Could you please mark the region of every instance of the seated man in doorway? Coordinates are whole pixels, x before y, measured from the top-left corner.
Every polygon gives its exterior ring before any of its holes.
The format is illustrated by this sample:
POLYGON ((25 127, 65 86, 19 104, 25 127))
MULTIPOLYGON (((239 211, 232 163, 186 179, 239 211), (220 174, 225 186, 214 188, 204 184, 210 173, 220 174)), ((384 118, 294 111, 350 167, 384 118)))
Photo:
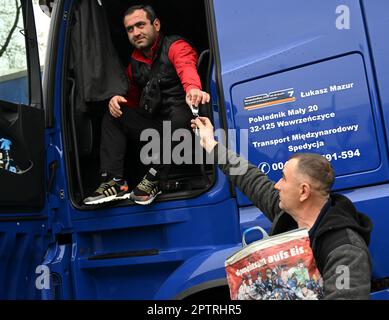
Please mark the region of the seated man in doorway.
POLYGON ((110 201, 130 198, 136 203, 145 205, 151 203, 160 192, 160 184, 161 176, 166 178, 172 164, 162 162, 163 157, 159 154, 152 156, 160 159, 160 163, 152 164, 143 180, 130 193, 123 175, 127 138, 139 140, 143 129, 156 129, 159 133, 162 142, 163 125, 170 124, 172 133, 177 129, 184 128, 190 129, 190 121, 193 116, 190 107, 208 103, 210 99, 209 93, 202 91, 200 79, 197 70, 197 63, 198 55, 192 46, 182 38, 175 36, 164 36, 161 32, 161 24, 153 9, 147 5, 137 5, 129 8, 124 15, 124 23, 130 43, 135 47, 127 70, 130 86, 127 97, 119 96, 112 97, 109 103, 109 110, 103 118, 100 157, 101 162, 100 166, 102 183, 92 195, 84 200, 84 204, 96 204, 110 201), (147 103, 141 102, 154 99, 156 95, 147 84, 157 78, 159 98, 157 111, 150 115, 146 113, 147 103))

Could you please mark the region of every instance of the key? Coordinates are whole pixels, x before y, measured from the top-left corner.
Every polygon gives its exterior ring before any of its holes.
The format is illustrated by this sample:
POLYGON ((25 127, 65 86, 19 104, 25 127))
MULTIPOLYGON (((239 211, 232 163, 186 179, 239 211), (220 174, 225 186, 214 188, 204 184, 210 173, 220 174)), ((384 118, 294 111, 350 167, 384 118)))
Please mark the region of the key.
MULTIPOLYGON (((193 116, 196 118, 199 117, 199 108, 193 105, 190 106, 193 116)), ((198 136, 199 136, 199 130, 197 127, 195 130, 195 135, 198 136)))

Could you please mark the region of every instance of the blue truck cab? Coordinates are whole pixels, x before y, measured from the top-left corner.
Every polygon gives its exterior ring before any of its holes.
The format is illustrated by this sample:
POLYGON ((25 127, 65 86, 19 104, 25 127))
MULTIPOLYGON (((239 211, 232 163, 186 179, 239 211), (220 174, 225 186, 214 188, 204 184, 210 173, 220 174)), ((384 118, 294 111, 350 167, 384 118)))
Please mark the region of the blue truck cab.
MULTIPOLYGON (((139 206, 128 200, 86 207, 81 201, 98 186, 101 120, 113 91, 128 63, 131 51, 122 22, 124 10, 140 1, 126 0, 40 0, 41 8, 52 17, 43 78, 41 74, 31 0, 19 0, 22 31, 13 34, 25 38, 26 76, 16 87, 14 78, 0 78, 0 299, 185 299, 230 297, 223 262, 241 247, 241 234, 247 228, 258 225, 268 229, 271 223, 213 164, 199 163, 176 166, 168 178, 170 189, 149 206, 139 206)), ((198 67, 204 89, 211 94, 211 103, 201 108, 201 113, 211 119, 216 129, 228 131, 218 139, 247 158, 273 179, 278 180, 286 160, 295 152, 316 152, 330 160, 336 172, 334 190, 349 197, 359 210, 371 218, 374 226, 370 246, 373 269, 371 299, 389 298, 389 164, 388 157, 389 111, 389 47, 387 41, 389 26, 389 2, 385 0, 297 0, 293 1, 275 0, 209 0, 199 1, 149 0, 161 19, 164 33, 182 35, 193 43, 200 55, 198 67)), ((140 145, 128 144, 126 160, 126 178, 133 187, 145 171, 138 159, 140 145)))

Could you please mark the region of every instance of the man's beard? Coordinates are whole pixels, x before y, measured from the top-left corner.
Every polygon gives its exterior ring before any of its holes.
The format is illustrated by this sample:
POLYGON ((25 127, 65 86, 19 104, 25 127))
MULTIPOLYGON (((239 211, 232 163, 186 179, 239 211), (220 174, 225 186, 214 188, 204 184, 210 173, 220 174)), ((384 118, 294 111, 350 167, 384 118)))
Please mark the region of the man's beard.
POLYGON ((142 42, 138 43, 134 40, 132 41, 132 45, 139 50, 146 50, 150 49, 153 45, 155 41, 156 37, 151 37, 153 38, 144 38, 143 37, 142 42))

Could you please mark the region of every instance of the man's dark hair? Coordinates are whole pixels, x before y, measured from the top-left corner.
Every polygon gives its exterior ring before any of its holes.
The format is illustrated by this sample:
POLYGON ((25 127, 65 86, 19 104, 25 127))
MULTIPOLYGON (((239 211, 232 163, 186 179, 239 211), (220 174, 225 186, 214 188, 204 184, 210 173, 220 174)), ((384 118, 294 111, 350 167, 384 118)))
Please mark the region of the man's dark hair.
POLYGON ((157 17, 155 12, 153 8, 149 5, 145 5, 141 4, 142 5, 135 5, 128 8, 124 14, 124 17, 133 13, 134 11, 139 10, 143 10, 146 12, 146 16, 150 21, 152 24, 157 17))
POLYGON ((323 194, 328 195, 331 191, 332 186, 335 180, 334 171, 329 161, 324 157, 318 154, 310 153, 298 153, 291 156, 290 159, 297 159, 298 161, 297 168, 299 172, 306 175, 311 178, 315 181, 319 183, 320 190, 323 194))

